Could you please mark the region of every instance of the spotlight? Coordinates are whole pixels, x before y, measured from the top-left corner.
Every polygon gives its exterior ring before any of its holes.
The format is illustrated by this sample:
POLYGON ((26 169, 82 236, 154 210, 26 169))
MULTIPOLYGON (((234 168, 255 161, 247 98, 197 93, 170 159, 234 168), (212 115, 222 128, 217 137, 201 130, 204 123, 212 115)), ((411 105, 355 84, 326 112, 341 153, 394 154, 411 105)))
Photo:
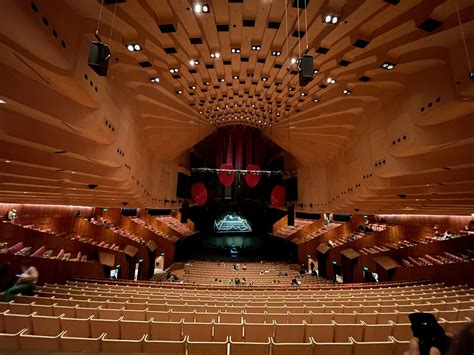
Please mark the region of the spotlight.
POLYGON ((342 94, 349 95, 351 94, 351 91, 347 89, 344 89, 342 92, 344 93, 342 94))
POLYGON ((387 61, 385 62, 384 63, 380 65, 380 67, 386 70, 390 70, 394 69, 395 65, 396 64, 387 61))
POLYGON ((197 87, 193 85, 191 86, 190 87, 191 90, 195 90, 196 88, 197 87))
POLYGON ((280 56, 281 54, 281 52, 279 51, 272 51, 272 56, 280 56))
POLYGON ((220 57, 220 53, 218 52, 212 52, 210 55, 211 58, 218 58, 220 57))
POLYGON ((268 77, 265 77, 265 76, 260 79, 263 81, 267 81, 268 79, 268 77))
POLYGON ((313 74, 315 75, 320 71, 318 69, 313 69, 313 74))
POLYGON ((298 61, 298 59, 294 57, 290 59, 291 64, 296 64, 298 61))
POLYGON ((127 49, 127 50, 131 52, 140 51, 143 49, 138 43, 131 43, 129 44, 125 44, 125 46, 127 49))
POLYGON ((239 76, 238 75, 234 75, 233 78, 234 80, 238 80, 239 78, 239 76))
POLYGON ((174 74, 179 72, 179 69, 177 68, 172 68, 168 71, 170 71, 170 73, 174 74))
POLYGON ((221 82, 224 82, 225 80, 226 79, 222 78, 218 80, 221 82))
POLYGON ((209 86, 210 84, 211 83, 207 81, 205 82, 204 83, 205 86, 209 86))
POLYGON ((205 4, 203 5, 202 6, 202 12, 205 13, 209 13, 210 11, 209 5, 205 4))
POLYGON ((328 84, 332 84, 336 83, 336 80, 330 77, 329 76, 326 80, 326 81, 328 84))
POLYGON ((153 77, 149 79, 151 80, 150 81, 153 83, 158 83, 160 82, 160 78, 158 77, 153 77))
POLYGON ((318 103, 321 101, 317 98, 314 98, 313 101, 314 103, 318 103))
POLYGON ((177 94, 181 94, 184 92, 181 90, 177 90, 176 92, 177 94))
POLYGON ((231 51, 232 53, 237 54, 241 52, 240 48, 232 48, 231 51))
POLYGON ((194 59, 190 59, 192 60, 189 60, 189 64, 192 66, 198 65, 199 63, 199 61, 194 59))
POLYGON ((5 103, 7 102, 2 99, 0 99, 0 104, 7 104, 5 103))
POLYGON ((260 51, 261 47, 260 45, 252 45, 251 48, 251 50, 256 51, 260 51))
POLYGON ((339 22, 340 18, 339 16, 329 15, 328 15, 324 18, 324 22, 328 24, 337 24, 339 22))
POLYGON ((300 95, 304 97, 305 95, 306 97, 306 93, 302 92, 301 93, 300 95))
POLYGON ((197 13, 201 13, 202 11, 202 5, 198 3, 196 4, 195 4, 194 8, 194 12, 197 13))

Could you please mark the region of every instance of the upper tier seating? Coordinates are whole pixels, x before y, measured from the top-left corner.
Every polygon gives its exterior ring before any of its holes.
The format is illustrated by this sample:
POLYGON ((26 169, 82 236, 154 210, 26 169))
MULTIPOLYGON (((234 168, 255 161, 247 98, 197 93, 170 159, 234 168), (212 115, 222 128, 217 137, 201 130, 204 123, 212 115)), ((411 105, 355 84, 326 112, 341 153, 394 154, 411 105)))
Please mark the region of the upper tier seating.
POLYGON ((245 354, 309 354, 364 355, 403 354, 411 336, 408 314, 417 311, 432 312, 447 332, 455 333, 474 318, 474 289, 463 286, 447 287, 442 284, 413 284, 407 283, 372 285, 326 285, 299 288, 267 287, 244 288, 196 285, 161 284, 146 282, 94 280, 79 280, 62 285, 48 284, 38 287, 38 294, 34 296, 18 296, 14 302, 0 304, 0 350, 64 352, 78 351, 123 353, 146 352, 172 354, 245 354))

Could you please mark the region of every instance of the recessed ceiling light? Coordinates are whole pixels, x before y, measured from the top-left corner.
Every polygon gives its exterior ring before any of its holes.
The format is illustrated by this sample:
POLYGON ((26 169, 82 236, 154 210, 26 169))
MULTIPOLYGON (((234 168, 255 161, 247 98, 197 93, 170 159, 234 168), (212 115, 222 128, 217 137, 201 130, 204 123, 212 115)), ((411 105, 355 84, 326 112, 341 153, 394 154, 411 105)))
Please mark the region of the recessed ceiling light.
POLYGON ((237 54, 241 52, 240 48, 232 48, 231 51, 232 53, 237 54))
POLYGON ((218 52, 212 52, 210 55, 211 58, 218 58, 220 57, 220 53, 218 52))
POLYGON ((300 95, 302 96, 306 96, 306 93, 302 92, 301 93, 300 95))
POLYGON ((158 83, 160 82, 160 78, 158 77, 152 77, 151 79, 150 77, 150 82, 154 83, 158 83))
POLYGON ((313 102, 318 103, 319 103, 320 100, 318 98, 314 98, 313 101, 313 102))
POLYGON ((211 83, 207 81, 205 82, 204 83, 205 86, 209 86, 210 84, 211 83))
POLYGON ((210 9, 208 4, 203 4, 202 7, 202 12, 205 13, 209 13, 210 9))
POLYGON ((339 22, 340 18, 339 16, 332 15, 328 15, 324 17, 324 22, 328 24, 337 24, 339 22))
POLYGON ((7 102, 2 99, 0 99, 0 104, 7 104, 5 103, 7 102))
POLYGON ((224 82, 225 80, 226 79, 222 78, 218 80, 221 82, 224 82))
POLYGON ((194 59, 190 59, 192 60, 189 60, 189 64, 192 66, 200 64, 199 63, 199 61, 194 59))
POLYGON ((177 90, 176 92, 177 94, 181 94, 184 92, 181 90, 177 90))
POLYGON ((263 81, 267 81, 268 79, 268 77, 265 77, 265 76, 260 79, 263 81))
POLYGON ((173 73, 178 73, 179 71, 179 69, 177 68, 172 68, 168 71, 170 71, 170 73, 175 74, 173 73))
POLYGON ((233 78, 234 80, 238 80, 239 78, 239 76, 238 75, 234 75, 233 78))
POLYGON ((394 69, 395 65, 396 64, 387 61, 385 62, 384 63, 380 65, 380 67, 386 70, 390 70, 394 69))
POLYGON ((195 90, 196 88, 197 87, 193 85, 189 87, 191 88, 189 89, 195 90))
POLYGON ((291 64, 296 64, 298 61, 298 59, 294 57, 293 56, 290 60, 291 64))
POLYGON ((315 75, 320 71, 318 69, 313 69, 313 74, 315 75))
POLYGON ((344 89, 342 92, 344 93, 342 94, 349 95, 351 94, 351 91, 347 89, 344 89))
POLYGON ((336 80, 330 77, 329 76, 326 80, 327 83, 329 84, 333 84, 337 81, 336 80))
POLYGON ((251 48, 251 50, 256 51, 260 51, 261 47, 260 45, 252 45, 251 48))
POLYGON ((281 55, 281 51, 272 51, 272 56, 280 56, 281 55))
POLYGON ((5 163, 10 163, 12 161, 8 160, 5 160, 5 163))
POLYGON ((125 44, 125 46, 127 49, 127 50, 131 52, 140 51, 143 49, 138 43, 128 43, 130 44, 125 44))
POLYGON ((202 11, 202 5, 199 3, 198 3, 194 5, 194 12, 197 13, 201 13, 202 11))

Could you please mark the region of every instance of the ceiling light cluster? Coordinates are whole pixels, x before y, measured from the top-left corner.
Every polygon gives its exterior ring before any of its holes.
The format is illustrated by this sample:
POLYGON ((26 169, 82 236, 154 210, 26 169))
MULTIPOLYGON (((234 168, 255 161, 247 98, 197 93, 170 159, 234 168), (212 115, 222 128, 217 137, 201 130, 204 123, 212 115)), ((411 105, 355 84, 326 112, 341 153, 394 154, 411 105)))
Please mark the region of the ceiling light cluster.
POLYGON ((143 48, 137 43, 128 43, 130 44, 125 44, 125 46, 129 52, 141 51, 143 48))
POLYGON ((232 53, 237 54, 241 52, 240 48, 232 48, 231 51, 232 53))
POLYGON ((280 56, 281 55, 281 51, 272 51, 271 55, 274 56, 280 56))
POLYGON ((160 82, 160 78, 158 77, 152 77, 151 79, 150 77, 150 82, 154 83, 158 83, 160 82))
POLYGON ((327 83, 330 84, 335 84, 336 82, 336 80, 330 77, 329 76, 326 80, 327 83))
POLYGON ((169 70, 171 74, 175 74, 179 72, 179 69, 177 68, 173 68, 169 69, 169 70))
POLYGON ((381 65, 380 67, 386 70, 390 70, 394 69, 395 65, 396 64, 387 61, 382 64, 381 65))
POLYGON ((7 104, 5 103, 7 102, 2 99, 0 99, 0 104, 7 104))
POLYGON ((199 63, 199 61, 195 59, 190 59, 189 62, 190 65, 193 66, 198 65, 199 63))
POLYGON ((204 4, 196 3, 194 6, 194 12, 197 13, 209 13, 210 11, 209 5, 208 4, 204 4))
POLYGON ((218 58, 220 57, 220 53, 218 52, 212 52, 210 55, 211 58, 218 58))
POLYGON ((331 15, 326 15, 324 18, 324 23, 331 24, 336 24, 340 21, 340 17, 339 16, 331 15))
POLYGON ((350 95, 351 94, 351 90, 347 89, 345 89, 341 92, 346 95, 350 95))
POLYGON ((251 48, 252 51, 259 51, 261 50, 261 46, 259 45, 252 45, 251 48))
POLYGON ((294 57, 293 56, 290 60, 291 64, 296 64, 298 61, 298 59, 294 57))

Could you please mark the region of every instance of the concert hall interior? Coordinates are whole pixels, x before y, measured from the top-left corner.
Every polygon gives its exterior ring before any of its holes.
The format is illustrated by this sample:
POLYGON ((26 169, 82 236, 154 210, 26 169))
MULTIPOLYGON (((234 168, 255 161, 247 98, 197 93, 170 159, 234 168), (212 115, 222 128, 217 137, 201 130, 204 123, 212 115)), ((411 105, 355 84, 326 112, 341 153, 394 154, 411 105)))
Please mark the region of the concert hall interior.
POLYGON ((474 353, 474 6, 471 0, 1 0, 0 5, 0 353, 128 353, 250 355, 420 355, 429 354, 464 355, 474 353))

